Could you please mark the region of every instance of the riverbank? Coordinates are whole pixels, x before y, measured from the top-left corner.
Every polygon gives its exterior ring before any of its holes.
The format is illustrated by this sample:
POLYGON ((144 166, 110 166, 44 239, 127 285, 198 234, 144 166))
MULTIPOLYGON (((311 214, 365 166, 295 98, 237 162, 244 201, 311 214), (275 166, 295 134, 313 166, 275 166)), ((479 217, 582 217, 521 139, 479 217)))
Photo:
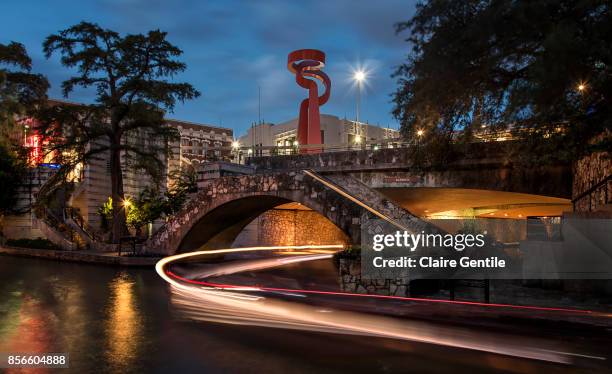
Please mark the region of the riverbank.
POLYGON ((46 249, 39 249, 4 246, 0 246, 0 255, 41 258, 62 261, 87 263, 105 265, 133 267, 153 267, 161 257, 138 257, 118 256, 117 253, 108 253, 88 251, 73 251, 46 249))

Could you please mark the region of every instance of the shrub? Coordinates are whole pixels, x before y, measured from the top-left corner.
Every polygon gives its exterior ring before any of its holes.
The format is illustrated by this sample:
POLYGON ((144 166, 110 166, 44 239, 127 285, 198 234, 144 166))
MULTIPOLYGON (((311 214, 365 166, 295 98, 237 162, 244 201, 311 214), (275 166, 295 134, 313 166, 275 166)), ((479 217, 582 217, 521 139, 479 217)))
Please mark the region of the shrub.
POLYGON ((6 244, 10 246, 26 248, 41 249, 47 249, 56 250, 60 248, 53 243, 47 239, 39 237, 40 238, 32 239, 23 238, 21 239, 11 239, 7 240, 6 244))

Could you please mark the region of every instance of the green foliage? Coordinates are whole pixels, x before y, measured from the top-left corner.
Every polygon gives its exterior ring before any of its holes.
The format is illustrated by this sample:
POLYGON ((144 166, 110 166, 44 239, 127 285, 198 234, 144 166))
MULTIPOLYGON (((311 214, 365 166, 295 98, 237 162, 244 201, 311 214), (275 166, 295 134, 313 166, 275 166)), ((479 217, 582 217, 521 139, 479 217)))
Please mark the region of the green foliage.
MULTIPOLYGON (((127 218, 127 225, 139 231, 143 226, 163 217, 175 214, 182 209, 187 199, 189 194, 197 191, 196 172, 191 168, 176 172, 172 176, 175 182, 171 189, 162 193, 156 188, 147 188, 142 191, 136 199, 126 199, 127 204, 122 204, 122 209, 125 209, 127 218)), ((112 198, 111 197, 97 210, 101 218, 101 227, 104 231, 108 231, 113 218, 113 209, 112 198)))
POLYGON ((100 207, 98 209, 98 213, 101 219, 100 223, 100 227, 103 232, 108 232, 110 229, 113 216, 113 206, 112 199, 110 196, 107 201, 100 207))
POLYGON ((57 140, 52 147, 65 159, 61 161, 67 171, 80 162, 87 162, 101 154, 110 153, 111 185, 114 204, 112 225, 113 241, 117 242, 125 230, 126 217, 124 209, 119 209, 119 203, 124 200, 121 154, 126 155, 127 167, 145 172, 159 183, 164 168, 163 155, 169 154, 168 141, 178 137, 177 130, 165 124, 164 115, 166 111, 172 111, 176 102, 183 102, 197 97, 201 94, 188 83, 177 83, 170 79, 186 69, 186 65, 176 59, 182 54, 181 50, 166 40, 167 33, 157 30, 142 34, 121 35, 92 23, 83 22, 46 37, 43 47, 47 58, 58 52, 64 66, 76 69, 76 74, 62 83, 63 95, 67 96, 77 88, 93 88, 96 93, 96 103, 91 105, 56 105, 43 109, 40 114, 47 137, 57 140))
POLYGON ((175 182, 168 191, 165 192, 166 203, 163 210, 164 214, 169 215, 169 216, 175 214, 183 208, 184 204, 187 200, 189 194, 197 192, 197 175, 194 169, 190 167, 182 169, 180 169, 174 172, 170 177, 175 182))
POLYGON ((31 67, 31 60, 22 44, 12 42, 8 44, 0 44, 0 192, 0 216, 15 211, 17 189, 26 173, 25 156, 25 151, 19 141, 22 133, 16 129, 16 120, 21 116, 29 114, 33 108, 46 98, 46 92, 49 86, 48 81, 41 75, 30 73, 31 67))
POLYGON ((46 238, 39 238, 33 239, 24 239, 26 238, 18 239, 8 239, 6 243, 7 245, 16 247, 38 249, 45 249, 56 250, 61 249, 46 238))
POLYGON ((0 216, 10 213, 15 211, 17 190, 26 172, 25 166, 21 160, 8 150, 6 146, 0 144, 0 216))
POLYGON ((127 225, 138 230, 143 226, 156 220, 163 215, 165 202, 157 190, 146 189, 139 194, 138 198, 130 202, 129 206, 126 208, 127 212, 127 225))
POLYGON ((533 159, 552 161, 556 159, 573 160, 590 151, 589 140, 612 128, 612 17, 609 3, 592 0, 567 1, 561 0, 538 1, 482 0, 453 1, 441 0, 420 3, 412 20, 396 24, 397 33, 408 32, 412 50, 407 61, 397 69, 398 87, 394 95, 394 115, 401 123, 402 136, 413 138, 418 130, 424 130, 423 146, 427 148, 431 143, 468 142, 484 127, 494 131, 511 129, 519 147, 516 153, 526 160, 533 159), (462 136, 455 135, 459 129, 462 136))
POLYGON ((12 138, 15 128, 15 121, 16 117, 29 114, 34 107, 42 101, 46 99, 46 92, 49 86, 47 79, 41 75, 30 73, 31 69, 31 60, 24 46, 20 43, 12 42, 8 44, 0 44, 0 144, 11 149, 18 145, 12 138))

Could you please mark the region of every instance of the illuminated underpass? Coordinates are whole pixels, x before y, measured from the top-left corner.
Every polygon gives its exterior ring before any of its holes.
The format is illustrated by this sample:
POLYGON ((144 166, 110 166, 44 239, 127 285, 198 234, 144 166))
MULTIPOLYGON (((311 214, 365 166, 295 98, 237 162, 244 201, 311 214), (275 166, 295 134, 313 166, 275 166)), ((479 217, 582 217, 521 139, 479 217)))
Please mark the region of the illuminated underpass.
POLYGON ((186 235, 177 252, 190 252, 196 250, 223 248, 231 246, 276 245, 313 245, 336 244, 347 245, 350 241, 347 235, 331 221, 317 212, 300 203, 290 201, 283 198, 265 195, 234 200, 214 209, 197 222, 186 235))
POLYGON ((572 211, 572 205, 569 199, 531 194, 478 189, 457 188, 413 187, 415 188, 382 188, 378 190, 409 211, 418 216, 425 218, 492 218, 525 219, 531 216, 560 216, 564 212, 572 211))
POLYGON ((481 231, 486 231, 498 241, 509 244, 519 242, 527 239, 528 224, 539 226, 552 223, 566 212, 572 212, 572 205, 570 200, 562 198, 522 193, 478 189, 456 188, 414 187, 412 188, 382 188, 378 190, 407 210, 447 232, 456 232, 468 225, 477 224, 481 231))

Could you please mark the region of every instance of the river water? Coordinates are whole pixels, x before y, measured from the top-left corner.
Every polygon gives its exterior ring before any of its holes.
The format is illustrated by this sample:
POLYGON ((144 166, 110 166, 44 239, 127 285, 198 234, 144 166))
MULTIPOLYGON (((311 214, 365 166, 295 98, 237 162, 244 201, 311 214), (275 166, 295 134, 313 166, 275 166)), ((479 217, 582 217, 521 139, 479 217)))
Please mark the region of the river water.
POLYGON ((36 259, 0 256, 0 352, 40 353, 69 352, 70 369, 61 372, 87 373, 166 372, 178 373, 203 372, 295 372, 383 371, 443 372, 449 370, 491 370, 512 368, 528 371, 542 369, 541 364, 529 361, 516 364, 516 360, 502 356, 388 339, 232 325, 184 320, 170 302, 168 287, 152 269, 129 269, 36 259))

